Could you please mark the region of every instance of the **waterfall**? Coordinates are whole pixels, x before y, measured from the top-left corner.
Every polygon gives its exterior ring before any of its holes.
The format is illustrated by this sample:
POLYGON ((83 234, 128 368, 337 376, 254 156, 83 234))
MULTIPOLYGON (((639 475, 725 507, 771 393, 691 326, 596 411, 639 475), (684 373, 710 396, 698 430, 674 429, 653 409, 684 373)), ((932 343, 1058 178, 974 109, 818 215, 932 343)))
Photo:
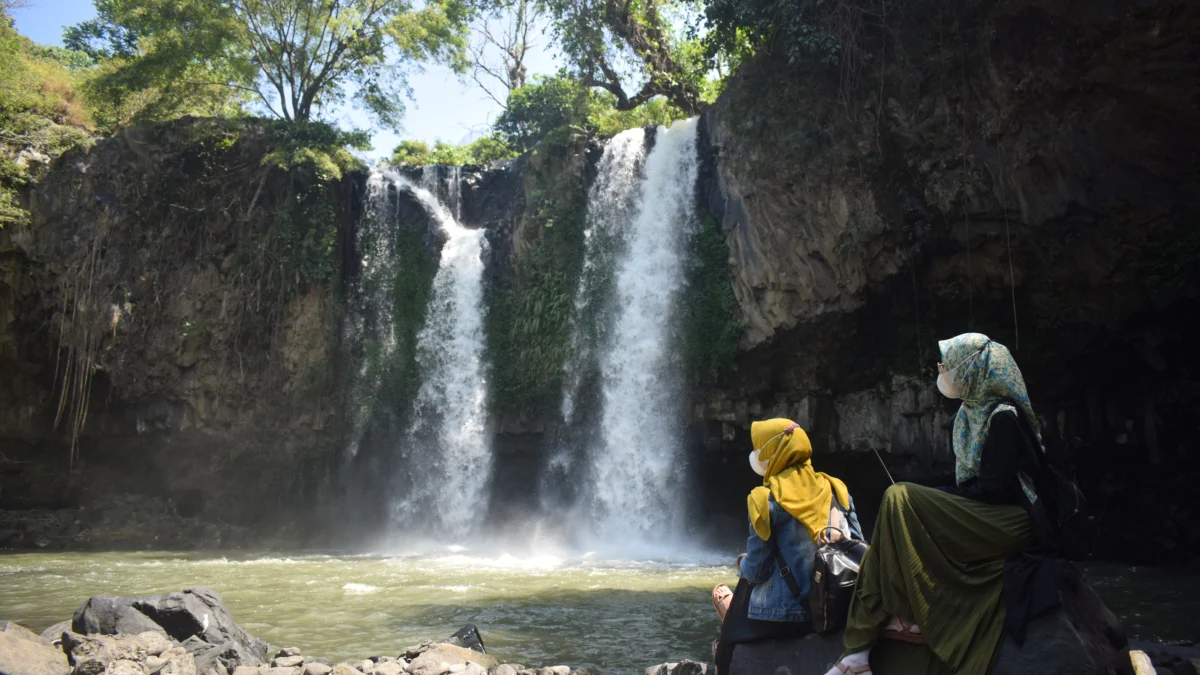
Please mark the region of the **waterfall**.
MULTIPOLYGON (((400 460, 399 473, 393 480, 392 520, 401 533, 435 529, 440 535, 460 537, 469 533, 476 518, 487 508, 492 457, 486 409, 487 381, 483 360, 484 348, 482 286, 484 231, 464 228, 450 209, 456 208, 460 200, 458 179, 437 183, 437 167, 427 167, 422 187, 389 166, 373 170, 368 181, 368 217, 363 227, 364 250, 375 252, 363 257, 363 278, 371 282, 371 297, 359 303, 368 310, 362 323, 390 327, 377 331, 383 355, 395 351, 394 323, 383 318, 391 309, 396 291, 384 269, 392 258, 387 257, 389 230, 398 226, 390 216, 399 210, 387 202, 389 194, 406 193, 420 205, 444 240, 421 328, 416 334, 415 357, 420 384, 409 411, 407 430, 394 444, 393 452, 400 460), (444 192, 448 187, 449 207, 431 191, 444 192)), ((378 391, 384 384, 364 364, 361 389, 378 391)))
MULTIPOLYGON (((644 541, 681 520, 678 495, 682 477, 681 431, 685 417, 681 365, 674 346, 675 303, 683 282, 683 255, 694 224, 695 183, 697 175, 696 118, 657 129, 652 150, 645 156, 638 131, 621 134, 606 148, 589 207, 589 229, 580 299, 575 305, 581 353, 587 358, 590 344, 599 378, 599 438, 589 447, 588 483, 596 534, 608 542, 644 541), (588 307, 594 302, 608 302, 608 311, 588 307), (598 317, 589 328, 588 314, 598 317)), ((578 386, 569 385, 564 400, 564 417, 574 416, 578 386)))
POLYGON ((584 262, 575 296, 571 320, 572 352, 574 356, 567 365, 567 378, 562 407, 563 418, 569 425, 572 421, 584 374, 594 363, 597 350, 604 341, 608 304, 604 300, 610 296, 614 258, 621 250, 625 234, 634 218, 641 193, 641 170, 645 159, 646 129, 636 128, 617 134, 606 146, 599 162, 596 178, 588 193, 584 262))

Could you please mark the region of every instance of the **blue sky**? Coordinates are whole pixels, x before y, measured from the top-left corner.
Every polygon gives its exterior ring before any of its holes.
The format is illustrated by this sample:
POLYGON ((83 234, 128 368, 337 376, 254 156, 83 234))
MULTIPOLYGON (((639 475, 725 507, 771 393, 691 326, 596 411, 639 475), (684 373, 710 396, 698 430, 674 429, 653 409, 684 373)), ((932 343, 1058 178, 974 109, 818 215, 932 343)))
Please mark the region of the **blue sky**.
MULTIPOLYGON (((390 131, 374 130, 372 158, 390 156, 392 148, 403 138, 423 140, 431 144, 438 140, 457 143, 482 135, 501 109, 468 78, 462 77, 442 66, 430 66, 422 73, 414 74, 410 79, 414 99, 406 102, 407 110, 400 135, 390 131)), ((96 16, 92 0, 32 0, 30 7, 14 10, 15 25, 21 33, 40 43, 60 45, 63 28, 96 16)), ((547 47, 548 37, 539 35, 535 41, 537 45, 529 54, 526 63, 529 74, 548 74, 557 71, 557 60, 547 47)), ((366 116, 356 110, 342 110, 333 116, 345 126, 364 128, 372 126, 366 116)))

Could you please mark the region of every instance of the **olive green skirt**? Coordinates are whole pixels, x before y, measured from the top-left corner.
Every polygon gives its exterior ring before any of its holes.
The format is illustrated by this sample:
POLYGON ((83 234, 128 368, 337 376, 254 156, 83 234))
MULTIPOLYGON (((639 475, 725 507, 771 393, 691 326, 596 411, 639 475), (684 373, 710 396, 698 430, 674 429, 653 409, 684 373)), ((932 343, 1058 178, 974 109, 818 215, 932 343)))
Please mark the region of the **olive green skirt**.
POLYGON ((928 647, 890 645, 871 656, 881 675, 940 672, 986 675, 1002 636, 1005 611, 1002 595, 1003 564, 1007 558, 1034 545, 1037 537, 1026 511, 1019 506, 994 506, 917 485, 898 482, 885 493, 868 551, 863 560, 844 635, 845 653, 859 652, 873 647, 891 616, 919 625, 928 647))

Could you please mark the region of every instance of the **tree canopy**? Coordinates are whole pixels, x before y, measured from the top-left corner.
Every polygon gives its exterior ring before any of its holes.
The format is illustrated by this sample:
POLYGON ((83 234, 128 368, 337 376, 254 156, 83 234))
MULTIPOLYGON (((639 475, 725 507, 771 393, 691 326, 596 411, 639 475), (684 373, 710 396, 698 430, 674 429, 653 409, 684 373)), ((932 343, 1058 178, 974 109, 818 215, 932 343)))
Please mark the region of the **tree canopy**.
POLYGON ((141 107, 146 117, 164 116, 196 103, 199 91, 210 99, 200 105, 218 109, 252 102, 284 120, 303 122, 312 118, 316 109, 337 105, 349 99, 372 114, 382 126, 396 128, 404 109, 403 99, 408 93, 406 73, 426 62, 441 62, 462 73, 466 67, 466 28, 472 9, 462 0, 428 0, 418 9, 410 0, 96 0, 97 18, 69 28, 64 39, 69 48, 89 54, 104 70, 92 82, 102 97, 118 103, 153 92, 141 107))

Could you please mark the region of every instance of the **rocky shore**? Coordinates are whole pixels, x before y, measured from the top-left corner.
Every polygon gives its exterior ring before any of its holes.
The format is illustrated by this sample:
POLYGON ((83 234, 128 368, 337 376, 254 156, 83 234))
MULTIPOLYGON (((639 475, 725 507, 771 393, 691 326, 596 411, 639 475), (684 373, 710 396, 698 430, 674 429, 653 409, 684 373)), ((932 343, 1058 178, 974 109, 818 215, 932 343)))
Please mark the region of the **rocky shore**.
MULTIPOLYGON (((507 675, 603 675, 598 671, 561 665, 538 667, 501 663, 487 652, 477 627, 469 624, 443 641, 425 641, 397 655, 372 655, 353 662, 338 663, 305 654, 299 647, 274 647, 243 630, 233 619, 219 594, 208 588, 195 588, 165 595, 140 597, 93 596, 78 608, 71 619, 49 627, 39 635, 10 621, 0 621, 0 675, 507 675)), ((685 661, 648 667, 646 675, 702 675, 713 672, 710 665, 685 661)))

